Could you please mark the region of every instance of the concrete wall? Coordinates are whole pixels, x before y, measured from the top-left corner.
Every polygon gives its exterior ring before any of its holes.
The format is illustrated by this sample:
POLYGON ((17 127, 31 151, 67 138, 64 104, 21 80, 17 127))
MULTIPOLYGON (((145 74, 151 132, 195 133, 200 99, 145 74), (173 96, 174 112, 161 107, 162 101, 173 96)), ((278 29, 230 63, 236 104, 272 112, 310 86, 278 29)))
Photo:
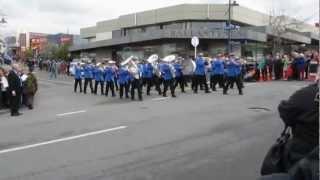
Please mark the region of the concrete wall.
POLYGON ((95 37, 97 32, 96 30, 96 26, 90 26, 92 27, 81 28, 80 30, 80 34, 81 38, 90 38, 95 37))
MULTIPOLYGON (((182 4, 180 5, 172 6, 158 9, 135 13, 131 14, 123 15, 116 19, 98 22, 96 26, 84 28, 80 29, 81 37, 86 38, 95 37, 97 33, 111 32, 115 30, 119 30, 123 28, 131 28, 137 26, 148 26, 146 25, 165 23, 174 21, 195 20, 219 20, 223 21, 228 19, 228 4, 182 4)), ((245 7, 239 6, 233 6, 231 16, 232 20, 253 26, 265 26, 269 24, 269 15, 265 14, 259 12, 245 7)), ((316 28, 310 25, 302 23, 301 27, 295 30, 302 31, 317 32, 316 28)), ((292 18, 287 17, 288 20, 292 21, 292 18)))
POLYGON ((102 33, 97 33, 96 36, 96 41, 98 41, 112 39, 112 32, 104 32, 102 33))
POLYGON ((222 52, 226 52, 226 41, 212 40, 208 45, 208 50, 209 54, 213 55, 218 53, 220 52, 224 53, 222 52))
POLYGON ((232 6, 232 11, 231 15, 233 20, 243 23, 248 24, 255 26, 263 26, 268 25, 269 21, 269 16, 267 15, 251 9, 245 8, 247 7, 238 6, 234 6, 233 8, 232 6))
POLYGON ((114 19, 110 20, 97 22, 96 27, 96 33, 113 32, 111 31, 115 30, 119 29, 119 23, 118 19, 114 19))
POLYGON ((99 49, 95 49, 91 51, 91 52, 96 54, 96 58, 98 62, 101 62, 103 58, 111 58, 112 56, 112 52, 111 48, 97 48, 99 49))

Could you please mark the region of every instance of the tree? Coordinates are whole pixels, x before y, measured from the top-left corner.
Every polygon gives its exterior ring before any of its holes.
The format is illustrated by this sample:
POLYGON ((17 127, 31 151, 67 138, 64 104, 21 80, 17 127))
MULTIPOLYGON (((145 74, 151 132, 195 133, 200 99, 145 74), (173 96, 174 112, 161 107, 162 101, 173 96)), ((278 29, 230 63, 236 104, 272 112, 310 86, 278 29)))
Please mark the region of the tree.
POLYGON ((67 60, 68 58, 69 50, 68 52, 69 46, 70 45, 61 45, 59 46, 55 44, 48 44, 47 46, 41 55, 42 57, 50 59, 63 60, 67 60))
POLYGON ((69 48, 69 45, 65 45, 67 44, 63 45, 62 45, 58 47, 56 54, 56 58, 59 59, 63 60, 67 60, 68 58, 69 50, 68 52, 69 48))
POLYGON ((33 52, 34 51, 30 48, 26 49, 25 53, 25 57, 28 58, 33 58, 34 57, 33 52))
POLYGON ((302 23, 304 22, 291 18, 290 18, 283 13, 285 12, 276 13, 276 11, 274 10, 272 10, 269 17, 269 26, 271 29, 271 33, 272 33, 274 37, 272 41, 272 50, 273 54, 281 52, 283 49, 283 35, 285 35, 288 31, 292 30, 299 29, 300 25, 304 24, 302 23))

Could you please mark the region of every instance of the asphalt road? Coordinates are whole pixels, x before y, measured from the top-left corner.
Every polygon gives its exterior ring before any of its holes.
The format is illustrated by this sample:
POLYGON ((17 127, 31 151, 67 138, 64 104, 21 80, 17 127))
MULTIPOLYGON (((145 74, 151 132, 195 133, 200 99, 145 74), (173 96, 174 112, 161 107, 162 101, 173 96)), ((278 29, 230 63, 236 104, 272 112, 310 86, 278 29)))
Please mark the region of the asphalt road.
POLYGON ((23 109, 23 116, 13 118, 7 113, 0 114, 0 180, 7 180, 119 180, 210 180, 214 179, 225 180, 247 180, 256 179, 259 175, 260 164, 266 152, 275 139, 279 135, 283 125, 280 120, 277 109, 280 100, 288 98, 294 91, 309 84, 305 82, 272 82, 247 84, 243 96, 238 96, 236 90, 231 90, 229 96, 223 96, 221 91, 209 94, 200 93, 194 96, 189 89, 187 94, 178 93, 178 98, 161 98, 154 93, 151 97, 145 97, 144 102, 124 100, 109 97, 90 95, 76 94, 72 92, 72 83, 69 78, 49 81, 43 73, 38 73, 40 89, 36 99, 35 109, 31 111, 23 109))

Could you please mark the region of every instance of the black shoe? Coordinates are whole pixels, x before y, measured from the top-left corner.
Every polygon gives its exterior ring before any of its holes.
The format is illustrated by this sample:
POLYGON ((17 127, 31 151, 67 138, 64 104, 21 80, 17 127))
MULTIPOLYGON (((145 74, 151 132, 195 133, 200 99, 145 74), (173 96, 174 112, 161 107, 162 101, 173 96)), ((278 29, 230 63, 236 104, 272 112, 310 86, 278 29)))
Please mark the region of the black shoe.
POLYGON ((112 97, 116 97, 115 93, 114 95, 113 93, 112 97))
POLYGON ((243 95, 243 92, 239 92, 239 95, 243 95))
POLYGON ((205 91, 205 93, 212 93, 209 91, 205 91))
POLYGON ((167 95, 165 94, 163 94, 163 97, 167 97, 167 95))
POLYGON ((216 88, 212 88, 212 91, 217 91, 216 88))
POLYGON ((123 97, 121 96, 118 98, 123 99, 123 97))
POLYGON ((174 94, 172 94, 172 97, 174 98, 178 97, 174 94))
POLYGON ((31 110, 33 109, 33 106, 31 105, 26 106, 31 110))
POLYGON ((194 94, 197 94, 199 92, 195 91, 194 90, 194 94))
POLYGON ((129 99, 131 97, 127 96, 126 95, 126 99, 129 99))
POLYGON ((134 99, 136 98, 131 98, 132 101, 136 100, 134 99))

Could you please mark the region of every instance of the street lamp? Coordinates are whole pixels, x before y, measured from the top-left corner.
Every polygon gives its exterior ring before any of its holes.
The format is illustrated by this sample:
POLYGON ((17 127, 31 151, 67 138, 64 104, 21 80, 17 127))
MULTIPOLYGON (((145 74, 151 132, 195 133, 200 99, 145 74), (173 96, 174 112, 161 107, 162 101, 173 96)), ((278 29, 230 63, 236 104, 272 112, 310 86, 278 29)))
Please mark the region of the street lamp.
POLYGON ((228 49, 228 54, 232 53, 231 52, 231 7, 234 6, 238 6, 239 4, 235 1, 234 0, 232 4, 231 1, 232 0, 229 0, 228 7, 228 21, 227 25, 228 29, 228 46, 227 51, 228 49))

